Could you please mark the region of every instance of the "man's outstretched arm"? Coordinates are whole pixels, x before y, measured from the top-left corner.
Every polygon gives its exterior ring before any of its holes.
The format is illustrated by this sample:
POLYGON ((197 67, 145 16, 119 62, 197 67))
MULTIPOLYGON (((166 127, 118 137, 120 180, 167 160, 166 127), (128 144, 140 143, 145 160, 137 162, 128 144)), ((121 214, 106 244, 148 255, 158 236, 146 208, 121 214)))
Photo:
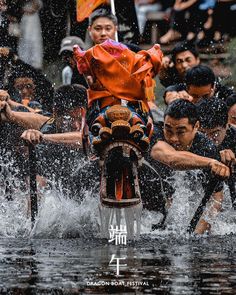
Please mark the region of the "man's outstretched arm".
POLYGON ((39 130, 44 123, 51 118, 49 118, 49 117, 34 113, 30 112, 18 112, 12 111, 9 105, 6 101, 0 101, 0 111, 1 121, 6 122, 13 123, 18 125, 26 129, 30 129, 30 128, 34 129, 39 130))
POLYGON ((222 177, 230 177, 230 172, 229 168, 222 163, 215 159, 200 156, 190 152, 186 151, 177 151, 170 145, 164 141, 158 141, 153 147, 151 153, 152 158, 170 167, 175 170, 188 170, 204 168, 210 168, 213 173, 222 177))
POLYGON ((82 147, 82 133, 79 131, 70 132, 62 133, 48 134, 44 134, 41 132, 37 130, 29 129, 30 130, 25 130, 21 136, 21 138, 28 142, 28 143, 35 144, 44 143, 63 144, 77 149, 82 147))

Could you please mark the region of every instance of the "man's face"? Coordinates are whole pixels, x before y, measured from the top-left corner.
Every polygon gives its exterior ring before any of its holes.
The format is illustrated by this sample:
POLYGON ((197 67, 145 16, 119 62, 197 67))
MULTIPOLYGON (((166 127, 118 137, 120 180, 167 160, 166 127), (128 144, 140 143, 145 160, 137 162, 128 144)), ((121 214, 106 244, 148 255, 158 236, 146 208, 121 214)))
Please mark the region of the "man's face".
POLYGON ((209 84, 208 85, 202 86, 189 85, 187 88, 187 91, 189 95, 193 97, 193 101, 191 102, 196 103, 200 101, 200 100, 205 98, 209 98, 213 97, 215 91, 215 87, 213 85, 209 84))
POLYGON ((81 129, 81 125, 83 113, 83 109, 80 107, 78 107, 71 111, 66 112, 63 116, 57 117, 55 113, 56 123, 56 125, 57 131, 62 132, 78 131, 81 129))
POLYGON ((20 94, 22 99, 27 99, 25 98, 32 99, 34 97, 35 91, 35 85, 32 79, 27 77, 23 77, 21 78, 16 78, 14 84, 14 88, 18 90, 20 94))
POLYGON ((104 42, 104 41, 108 39, 112 39, 115 40, 115 34, 117 31, 117 26, 108 18, 104 17, 100 17, 96 19, 92 25, 88 28, 90 36, 94 44, 100 44, 104 42))
POLYGON ((234 105, 229 109, 228 114, 228 119, 229 117, 228 122, 229 124, 236 125, 236 104, 234 105))
POLYGON ((207 129, 209 128, 202 128, 201 131, 210 139, 216 144, 214 145, 218 145, 222 143, 226 135, 227 127, 222 127, 218 126, 218 127, 207 129))
POLYGON ((182 78, 188 69, 193 67, 199 64, 200 62, 199 58, 194 56, 191 52, 187 50, 177 54, 175 60, 175 67, 178 73, 182 78))
POLYGON ((165 118, 164 123, 164 136, 167 143, 169 144, 178 151, 188 151, 191 146, 193 140, 198 129, 198 121, 194 126, 190 124, 188 118, 176 119, 173 118, 167 115, 165 118))

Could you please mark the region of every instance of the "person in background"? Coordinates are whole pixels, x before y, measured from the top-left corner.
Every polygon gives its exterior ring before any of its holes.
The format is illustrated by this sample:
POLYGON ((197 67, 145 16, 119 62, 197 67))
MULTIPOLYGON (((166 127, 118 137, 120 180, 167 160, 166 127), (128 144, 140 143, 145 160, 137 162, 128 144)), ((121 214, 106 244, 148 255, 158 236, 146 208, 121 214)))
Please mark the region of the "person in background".
POLYGON ((210 98, 214 96, 224 100, 226 98, 230 95, 234 94, 234 90, 231 88, 223 85, 219 82, 214 73, 208 66, 202 65, 197 65, 187 70, 186 75, 185 73, 184 83, 175 84, 170 86, 166 88, 164 95, 164 99, 167 105, 171 102, 176 99, 181 98, 187 99, 194 103, 200 102, 199 101, 204 98, 210 98))
POLYGON ((158 0, 135 0, 135 7, 138 21, 139 29, 140 34, 142 35, 144 32, 148 12, 157 12, 161 10, 162 8, 162 6, 158 0))
POLYGON ((235 21, 236 13, 236 4, 235 0, 217 0, 213 15, 213 30, 214 28, 213 37, 213 41, 217 43, 218 42, 224 43, 225 41, 229 41, 231 37, 235 37, 236 31, 235 21))
MULTIPOLYGON (((9 76, 8 87, 8 91, 12 99, 24 105, 25 106, 27 106, 34 101, 38 102, 41 105, 38 105, 41 110, 42 111, 46 113, 49 112, 49 105, 51 102, 47 101, 47 99, 43 96, 43 92, 46 89, 40 88, 44 86, 43 85, 39 85, 37 78, 34 74, 34 72, 33 72, 18 71, 13 73, 13 74, 9 76)), ((52 97, 49 99, 52 101, 52 97)))
POLYGON ((205 12, 205 20, 204 24, 199 31, 197 35, 196 41, 195 43, 197 44, 198 48, 205 47, 212 45, 212 41, 213 25, 213 19, 215 6, 217 2, 216 0, 202 0, 200 3, 199 8, 199 12, 200 14, 204 14, 205 12))
POLYGON ((21 19, 20 25, 21 35, 19 40, 18 53, 19 57, 25 62, 38 69, 41 69, 43 65, 43 43, 42 38, 41 25, 39 15, 39 11, 42 7, 42 0, 25 0, 23 8, 23 15, 21 19))
POLYGON ((184 82, 184 77, 187 70, 199 64, 200 63, 199 54, 197 48, 191 43, 186 41, 178 43, 174 46, 171 52, 171 57, 165 56, 162 61, 162 67, 160 72, 158 76, 160 80, 161 84, 167 87, 171 85, 184 82))
POLYGON ((198 0, 189 0, 185 1, 179 0, 175 0, 172 10, 170 27, 166 34, 161 37, 160 39, 160 43, 163 44, 167 44, 173 41, 177 41, 186 36, 189 29, 188 21, 186 17, 186 13, 191 13, 191 10, 195 8, 197 4, 198 0))
POLYGON ((160 43, 164 45, 169 43, 173 41, 180 40, 181 38, 185 38, 189 41, 193 41, 196 39, 197 35, 204 27, 204 25, 207 21, 209 17, 209 13, 212 13, 212 7, 213 9, 216 1, 200 0, 201 1, 195 0, 176 0, 173 7, 172 16, 171 21, 170 28, 167 33, 160 38, 160 43))
POLYGON ((54 89, 51 83, 40 70, 36 69, 22 61, 11 49, 4 47, 0 47, 0 70, 2 74, 0 78, 0 82, 1 88, 7 90, 12 99, 20 103, 22 99, 35 100, 39 102, 42 106, 44 112, 52 112, 53 96, 54 89))
POLYGON ((73 46, 78 44, 83 51, 85 49, 85 45, 84 43, 79 37, 75 36, 67 36, 62 40, 61 44, 61 48, 59 54, 65 66, 64 67, 62 71, 62 84, 65 85, 76 84, 80 84, 86 87, 87 89, 87 81, 86 83, 84 76, 78 73, 76 62, 74 59, 73 54, 73 46))

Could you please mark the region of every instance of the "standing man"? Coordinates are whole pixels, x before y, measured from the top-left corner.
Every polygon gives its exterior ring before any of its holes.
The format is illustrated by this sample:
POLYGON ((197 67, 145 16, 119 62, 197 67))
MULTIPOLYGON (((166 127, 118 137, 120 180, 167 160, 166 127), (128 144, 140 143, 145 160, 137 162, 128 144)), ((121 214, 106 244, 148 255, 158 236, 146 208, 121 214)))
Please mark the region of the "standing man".
POLYGON ((100 44, 107 40, 107 39, 111 39, 115 40, 115 36, 118 30, 118 24, 117 17, 111 13, 107 10, 103 9, 97 9, 90 15, 89 20, 89 24, 88 31, 91 38, 94 44, 100 44))
MULTIPOLYGON (((90 15, 89 20, 89 24, 88 31, 91 39, 94 44, 100 44, 109 39, 115 40, 116 39, 116 35, 118 31, 118 21, 116 16, 109 11, 105 9, 97 9, 90 15)), ((124 44, 131 50, 135 52, 141 51, 140 50, 140 49, 137 45, 133 44, 124 44)))

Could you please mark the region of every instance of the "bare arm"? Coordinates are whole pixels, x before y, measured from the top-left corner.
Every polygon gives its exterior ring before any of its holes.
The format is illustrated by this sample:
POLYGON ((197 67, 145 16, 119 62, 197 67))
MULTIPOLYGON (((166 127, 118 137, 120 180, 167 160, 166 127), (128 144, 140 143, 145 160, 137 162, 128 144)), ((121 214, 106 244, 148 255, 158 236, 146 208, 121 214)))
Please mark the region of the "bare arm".
POLYGON ((82 146, 82 136, 81 132, 76 132, 76 131, 74 132, 70 132, 54 134, 43 134, 42 141, 42 142, 49 143, 63 144, 79 148, 82 146))
POLYGON ((44 134, 38 130, 30 129, 29 130, 25 130, 21 136, 21 138, 28 142, 28 143, 35 144, 44 143, 63 144, 77 149, 82 147, 82 133, 78 131, 62 133, 52 134, 44 134))
POLYGON ((16 112, 12 111, 8 103, 4 101, 0 101, 0 113, 1 119, 3 122, 7 122, 16 124, 26 129, 32 128, 33 129, 40 129, 43 124, 48 120, 49 120, 49 117, 34 113, 30 112, 16 112))
POLYGON ((175 170, 182 170, 206 168, 210 168, 212 172, 220 176, 224 177, 228 177, 230 174, 229 168, 222 163, 214 159, 200 156, 190 152, 186 151, 177 151, 171 146, 167 143, 163 141, 158 141, 153 147, 151 153, 152 158, 159 161, 175 170))
POLYGON ((44 123, 50 119, 51 118, 42 115, 30 112, 29 113, 23 112, 13 112, 12 110, 12 116, 10 122, 14 123, 26 129, 31 128, 39 130, 44 123))
POLYGON ((175 4, 174 5, 174 9, 179 10, 183 10, 187 9, 192 6, 192 5, 198 1, 199 0, 191 0, 184 2, 181 0, 176 0, 175 4))
POLYGON ((221 209, 224 196, 223 192, 224 191, 214 192, 210 199, 208 203, 208 205, 205 211, 199 221, 196 227, 195 232, 197 234, 203 234, 206 230, 210 230, 212 224, 208 223, 207 218, 209 221, 209 217, 211 219, 216 216, 221 209))
POLYGON ((10 99, 8 100, 7 101, 9 105, 12 109, 14 108, 21 107, 19 106, 24 107, 30 111, 28 112, 34 112, 34 113, 36 112, 35 109, 31 108, 20 103, 14 101, 10 99))
POLYGON ((167 165, 172 168, 178 170, 193 169, 204 168, 209 166, 209 164, 213 159, 202 157, 186 151, 177 151, 167 143, 163 141, 158 141, 153 147, 151 153, 152 158, 161 162, 166 165, 167 165))
POLYGON ((0 90, 0 101, 4 101, 8 103, 11 108, 12 109, 17 107, 22 106, 26 108, 31 112, 35 112, 35 110, 34 109, 17 102, 11 99, 9 94, 8 92, 4 90, 0 90))
POLYGON ((184 90, 181 91, 167 91, 165 94, 165 95, 164 99, 167 105, 171 103, 173 101, 179 99, 185 99, 190 101, 191 103, 193 100, 192 96, 191 96, 184 90))

